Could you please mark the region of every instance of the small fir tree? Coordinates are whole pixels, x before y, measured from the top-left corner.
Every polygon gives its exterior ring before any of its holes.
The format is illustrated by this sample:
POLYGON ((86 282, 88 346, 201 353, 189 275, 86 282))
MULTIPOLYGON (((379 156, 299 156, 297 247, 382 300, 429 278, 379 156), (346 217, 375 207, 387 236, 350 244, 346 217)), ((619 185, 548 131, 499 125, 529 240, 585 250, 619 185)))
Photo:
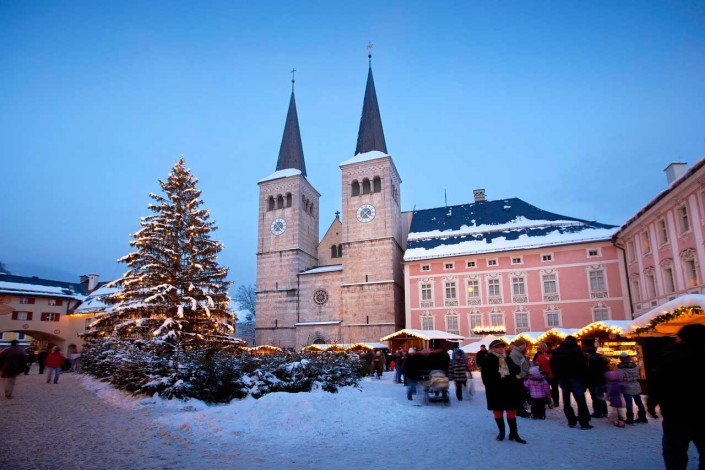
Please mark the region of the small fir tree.
POLYGON ((217 264, 217 256, 223 245, 209 237, 216 227, 207 210, 202 208, 201 191, 196 188, 197 178, 193 178, 182 157, 175 165, 166 182, 159 181, 165 196, 149 194, 155 202, 148 206, 154 214, 141 218, 141 230, 131 236, 135 238, 129 244, 137 250, 118 260, 127 264, 129 268, 122 278, 112 283, 121 290, 105 299, 111 306, 106 313, 96 317, 88 335, 88 339, 134 340, 138 343, 150 344, 171 356, 183 349, 218 347, 239 344, 239 340, 229 337, 233 332, 234 315, 229 309, 230 298, 228 292, 231 282, 225 280, 229 270, 217 264))

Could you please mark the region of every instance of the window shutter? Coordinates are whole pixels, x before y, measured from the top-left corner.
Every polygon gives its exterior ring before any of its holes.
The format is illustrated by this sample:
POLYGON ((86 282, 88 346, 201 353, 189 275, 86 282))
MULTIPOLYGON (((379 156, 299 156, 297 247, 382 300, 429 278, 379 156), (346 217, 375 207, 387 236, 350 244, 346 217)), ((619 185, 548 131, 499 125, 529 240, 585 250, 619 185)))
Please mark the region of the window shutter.
POLYGON ((41 321, 47 321, 47 315, 48 317, 47 313, 42 312, 41 315, 41 321))
POLYGON ((12 313, 12 318, 13 320, 17 320, 18 318, 18 312, 14 311, 12 313))
POLYGON ((55 303, 56 306, 62 306, 63 302, 62 300, 56 300, 55 303))
POLYGON ((59 321, 60 315, 61 314, 54 314, 54 321, 57 322, 59 321))
POLYGON ((33 312, 27 312, 27 321, 31 321, 32 320, 33 312))
POLYGON ((31 298, 31 296, 28 300, 28 304, 35 304, 35 298, 31 298))

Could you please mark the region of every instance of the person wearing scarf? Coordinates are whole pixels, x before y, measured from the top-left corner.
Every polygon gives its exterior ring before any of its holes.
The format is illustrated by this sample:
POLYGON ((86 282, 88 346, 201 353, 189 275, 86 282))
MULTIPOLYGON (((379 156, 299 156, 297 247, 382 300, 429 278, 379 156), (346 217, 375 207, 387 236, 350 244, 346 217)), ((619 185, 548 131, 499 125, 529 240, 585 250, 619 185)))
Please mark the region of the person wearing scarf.
POLYGON ((481 372, 482 380, 486 390, 487 409, 493 412, 494 418, 499 430, 496 440, 501 441, 505 439, 505 431, 504 412, 506 411, 510 432, 508 439, 523 444, 527 442, 520 437, 517 430, 516 407, 518 401, 517 392, 517 376, 519 368, 505 353, 505 343, 501 340, 493 340, 489 346, 489 352, 483 361, 481 372))

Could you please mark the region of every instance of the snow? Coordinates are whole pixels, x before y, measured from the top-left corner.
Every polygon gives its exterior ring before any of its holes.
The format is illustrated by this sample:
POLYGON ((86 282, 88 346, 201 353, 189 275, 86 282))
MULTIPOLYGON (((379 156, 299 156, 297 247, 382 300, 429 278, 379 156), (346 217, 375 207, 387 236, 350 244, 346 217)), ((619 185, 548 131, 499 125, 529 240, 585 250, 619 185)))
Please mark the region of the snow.
POLYGON ((530 236, 523 234, 513 240, 508 240, 504 237, 493 238, 489 244, 485 239, 464 241, 456 244, 442 245, 428 249, 420 247, 407 249, 403 260, 408 261, 440 257, 506 251, 575 243, 610 240, 616 229, 595 229, 589 228, 579 232, 569 233, 561 233, 557 230, 542 236, 530 236))
POLYGON ((75 313, 93 313, 105 311, 108 307, 108 305, 104 303, 104 299, 110 295, 119 292, 120 289, 112 287, 108 287, 108 285, 103 285, 94 291, 75 309, 75 313))
MULTIPOLYGON (((652 469, 663 468, 661 453, 661 421, 649 418, 649 422, 621 429, 613 426, 604 419, 593 419, 594 430, 569 429, 561 409, 548 409, 546 420, 518 419, 519 434, 529 442, 525 446, 508 440, 501 442, 495 441, 496 427, 491 412, 487 410, 483 386, 477 372, 473 372, 476 395, 457 402, 454 395, 450 406, 436 403, 424 404, 419 393, 412 401, 407 401, 404 387, 393 382, 394 372, 385 372, 381 380, 365 378, 359 388, 347 387, 334 394, 318 390, 308 393, 272 393, 260 399, 247 398, 224 405, 208 405, 196 400, 184 401, 130 396, 90 377, 80 376, 82 386, 111 406, 106 406, 105 416, 110 418, 114 405, 128 415, 152 421, 154 430, 142 437, 141 446, 147 447, 147 454, 160 455, 164 468, 285 468, 294 469, 425 468, 455 468, 461 463, 470 468, 495 468, 519 465, 527 469, 552 468, 629 468, 652 469), (168 436, 176 445, 166 446, 160 436, 168 436)), ((131 420, 117 421, 115 433, 129 435, 134 432, 131 420)), ((697 455, 691 446, 689 469, 697 468, 697 455)), ((91 420, 101 420, 103 416, 91 416, 91 420)), ((135 461, 135 468, 144 466, 135 461)))
POLYGON ((436 339, 457 340, 463 340, 464 336, 457 335, 443 331, 437 330, 403 329, 380 339, 380 341, 387 341, 399 336, 413 336, 427 341, 436 339))
POLYGON ((364 162, 382 158, 389 157, 389 155, 377 150, 363 153, 360 153, 353 157, 339 164, 340 167, 352 164, 364 162))
POLYGON ((279 170, 264 178, 257 182, 260 183, 277 179, 289 177, 299 175, 301 175, 301 171, 297 169, 285 169, 283 170, 279 170))
POLYGON ((344 266, 340 265, 330 265, 328 266, 323 266, 315 268, 299 273, 300 274, 314 274, 328 272, 342 271, 344 266))
POLYGON ((0 281, 0 292, 31 295, 45 295, 55 297, 69 298, 82 299, 86 297, 77 293, 69 293, 69 289, 65 287, 59 287, 10 282, 0 281))
POLYGON ((664 313, 670 312, 680 307, 692 307, 697 306, 704 310, 705 310, 705 295, 699 294, 686 294, 663 304, 638 317, 629 324, 628 332, 633 332, 637 329, 647 325, 656 317, 664 313))

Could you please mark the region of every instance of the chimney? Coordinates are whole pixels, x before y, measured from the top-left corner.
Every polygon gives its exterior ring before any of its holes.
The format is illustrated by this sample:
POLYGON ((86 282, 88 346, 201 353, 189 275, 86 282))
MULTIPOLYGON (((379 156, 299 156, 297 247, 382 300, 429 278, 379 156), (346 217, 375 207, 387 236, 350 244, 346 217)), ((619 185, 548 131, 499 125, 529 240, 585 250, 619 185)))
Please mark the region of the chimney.
POLYGON ((677 179, 685 173, 686 163, 682 163, 678 162, 679 163, 672 163, 667 166, 664 171, 665 171, 667 178, 667 183, 669 186, 677 179))
POLYGON ((483 202, 486 200, 485 195, 485 189, 477 189, 473 190, 474 201, 477 202, 483 202))
POLYGON ((84 286, 84 290, 89 293, 96 289, 99 279, 100 275, 96 274, 89 274, 80 276, 80 284, 84 286))

